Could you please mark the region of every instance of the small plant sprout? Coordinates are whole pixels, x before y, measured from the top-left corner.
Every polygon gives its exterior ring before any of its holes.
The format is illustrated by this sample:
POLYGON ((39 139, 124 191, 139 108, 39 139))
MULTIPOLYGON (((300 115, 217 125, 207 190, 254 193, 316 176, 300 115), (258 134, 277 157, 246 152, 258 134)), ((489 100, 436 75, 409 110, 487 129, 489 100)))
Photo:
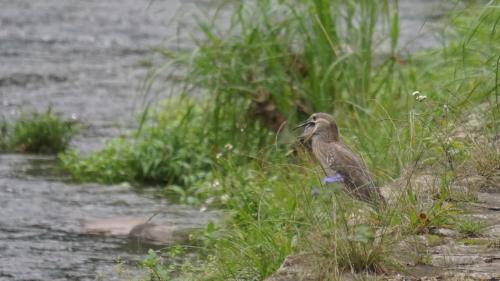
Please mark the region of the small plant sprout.
POLYGON ((467 237, 480 237, 483 231, 486 227, 487 226, 484 222, 480 221, 469 218, 468 219, 464 219, 457 221, 456 229, 464 236, 467 237))

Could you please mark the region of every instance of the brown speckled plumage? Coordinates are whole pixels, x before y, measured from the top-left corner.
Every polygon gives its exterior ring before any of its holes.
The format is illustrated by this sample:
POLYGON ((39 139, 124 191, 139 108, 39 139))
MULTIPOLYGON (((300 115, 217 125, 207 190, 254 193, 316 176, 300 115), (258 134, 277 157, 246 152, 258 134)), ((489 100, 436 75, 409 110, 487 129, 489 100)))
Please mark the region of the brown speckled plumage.
POLYGON ((331 115, 324 113, 315 113, 301 126, 306 128, 300 138, 302 143, 309 147, 313 155, 320 163, 325 173, 329 177, 335 177, 338 173, 343 177, 345 186, 348 192, 361 200, 377 205, 386 203, 378 188, 375 186, 366 166, 360 157, 358 156, 348 147, 341 141, 335 119, 331 115))

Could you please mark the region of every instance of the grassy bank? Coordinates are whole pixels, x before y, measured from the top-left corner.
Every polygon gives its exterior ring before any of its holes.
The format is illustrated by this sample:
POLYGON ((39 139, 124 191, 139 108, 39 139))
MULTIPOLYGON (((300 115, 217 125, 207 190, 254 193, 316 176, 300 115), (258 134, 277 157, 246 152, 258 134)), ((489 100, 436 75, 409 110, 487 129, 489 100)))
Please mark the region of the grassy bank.
POLYGON ((467 16, 454 17, 456 29, 450 29, 451 34, 462 39, 450 41, 445 48, 404 57, 396 51, 398 32, 397 7, 393 2, 373 3, 369 1, 354 4, 350 2, 312 1, 293 5, 279 4, 272 1, 256 1, 242 4, 227 4, 224 8, 233 11, 232 25, 220 30, 202 21, 199 27, 205 36, 203 40, 195 41, 195 51, 163 51, 166 64, 184 75, 185 91, 180 93, 180 99, 148 110, 134 139, 113 141, 102 151, 82 160, 75 154, 63 157, 63 163, 77 180, 91 179, 106 182, 132 181, 188 186, 211 172, 211 163, 228 145, 246 155, 251 157, 270 149, 277 137, 279 144, 294 142, 287 128, 311 113, 321 111, 332 112, 337 116, 340 129, 347 142, 361 152, 381 184, 399 175, 402 168, 421 153, 416 145, 408 146, 410 138, 420 138, 419 145, 423 147, 430 131, 439 129, 432 114, 446 104, 449 122, 469 106, 494 94, 495 81, 493 76, 496 50, 492 30, 483 30, 483 26, 496 24, 492 14, 475 19, 480 29, 466 29, 460 21, 467 16), (424 103, 417 101, 411 94, 416 91, 429 99, 424 103), (413 126, 416 119, 427 119, 423 128, 413 126), (382 51, 377 47, 384 43, 391 48, 382 51), (374 37, 375 26, 381 30, 374 37))
MULTIPOLYGON (((180 138, 183 147, 194 151, 203 146, 201 154, 213 158, 224 151, 224 146, 229 145, 248 155, 254 155, 271 144, 275 133, 285 120, 293 123, 316 111, 338 111, 339 115, 363 106, 382 92, 393 73, 388 70, 396 65, 392 54, 385 56, 382 63, 374 63, 373 51, 377 42, 372 42, 375 22, 381 22, 385 26, 384 37, 391 38, 391 46, 395 47, 397 38, 397 10, 388 0, 379 5, 366 1, 359 4, 327 1, 297 2, 295 6, 273 1, 256 1, 236 4, 229 2, 220 9, 230 9, 233 13, 230 26, 219 30, 204 21, 200 22, 199 27, 203 32, 204 39, 193 42, 196 46, 194 51, 163 51, 167 65, 184 75, 185 91, 181 93, 181 109, 175 117, 182 119, 185 125, 179 126, 176 122, 158 121, 154 112, 144 121, 138 139, 127 145, 133 150, 144 150, 139 143, 142 136, 150 134, 151 130, 175 131, 179 136, 188 136, 194 132, 205 137, 193 139, 180 138), (346 15, 332 8, 337 6, 346 8, 346 15), (374 73, 384 73, 383 77, 375 77, 374 73), (333 21, 337 18, 343 18, 340 24, 333 21)), ((89 165, 78 166, 78 160, 66 159, 65 163, 78 179, 95 178, 106 181, 141 181, 141 176, 122 176, 114 169, 108 172, 113 176, 100 175, 89 165)), ((135 157, 134 161, 140 162, 132 175, 139 175, 145 172, 140 166, 150 166, 142 162, 146 157, 135 157)), ((176 136, 169 134, 155 139, 164 139, 166 144, 175 143, 176 136)), ((175 150, 165 156, 170 163, 178 156, 175 150)), ((170 182, 169 178, 158 178, 151 176, 158 183, 170 182)), ((105 161, 120 153, 100 157, 105 161)), ((192 158, 191 163, 197 164, 197 160, 192 158)), ((170 164, 158 165, 159 169, 170 164)))
MULTIPOLYGON (((154 280, 261 280, 273 273, 288 254, 307 252, 309 261, 319 266, 320 277, 325 280, 337 280, 343 272, 380 273, 399 269, 404 262, 425 263, 426 255, 417 248, 400 249, 401 241, 438 227, 455 228, 465 236, 478 234, 480 226, 456 218, 462 200, 473 200, 473 192, 454 193, 452 186, 467 165, 475 165, 478 171, 485 168, 470 159, 484 158, 475 152, 478 145, 466 137, 457 137, 459 129, 469 121, 463 117, 480 103, 486 104, 487 112, 481 112, 480 133, 492 139, 498 134, 499 46, 498 21, 500 14, 497 3, 457 10, 449 19, 446 44, 442 48, 409 55, 398 53, 397 45, 399 28, 397 4, 390 1, 301 1, 291 2, 261 0, 226 4, 223 9, 232 15, 229 27, 219 28, 210 20, 198 22, 204 38, 193 40, 195 50, 163 50, 165 64, 183 74, 184 90, 177 99, 147 110, 133 138, 112 140, 104 149, 84 158, 72 152, 61 156, 62 164, 77 180, 122 181, 156 183, 179 195, 182 201, 206 207, 215 206, 227 209, 227 217, 222 225, 209 225, 204 232, 198 234, 200 260, 178 264, 163 265, 154 252, 144 264, 154 280), (337 188, 321 185, 322 173, 308 157, 293 145, 294 137, 289 127, 317 111, 332 112, 337 118, 343 140, 362 154, 379 185, 395 181, 399 192, 386 210, 375 211, 343 195, 337 188), (412 188, 411 176, 425 172, 430 173, 435 180, 432 191, 424 196, 412 188)), ((487 168, 496 167, 496 149, 489 153, 487 168)))

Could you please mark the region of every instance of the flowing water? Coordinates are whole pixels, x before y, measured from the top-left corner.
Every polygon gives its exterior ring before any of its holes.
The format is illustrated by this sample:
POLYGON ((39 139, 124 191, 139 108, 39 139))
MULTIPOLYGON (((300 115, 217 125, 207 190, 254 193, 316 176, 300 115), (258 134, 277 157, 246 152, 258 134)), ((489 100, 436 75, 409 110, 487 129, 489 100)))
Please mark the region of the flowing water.
MULTIPOLYGON (((177 25, 173 22, 178 9, 189 10, 195 5, 215 6, 214 1, 150 0, 14 0, 0 0, 0 118, 15 119, 22 110, 45 110, 50 106, 63 116, 77 118, 84 126, 84 130, 72 143, 73 147, 84 153, 100 147, 105 139, 118 135, 134 127, 134 114, 143 107, 143 96, 138 93, 148 71, 147 51, 176 35, 177 25)), ((119 260, 130 265, 144 257, 145 249, 129 243, 126 238, 81 235, 81 225, 91 219, 123 216, 148 217, 161 208, 167 216, 162 223, 190 227, 202 225, 214 216, 209 213, 203 213, 185 206, 174 205, 148 191, 139 192, 127 186, 102 186, 95 184, 75 184, 66 182, 63 176, 53 173, 54 158, 28 155, 0 155, 0 280, 120 280, 114 269, 119 260)), ((428 32, 432 27, 431 22, 438 17, 435 1, 408 1, 401 1, 402 44, 411 50, 437 45, 438 41, 428 32)))
POLYGON ((103 237, 86 235, 81 233, 83 223, 101 218, 126 217, 137 217, 146 219, 156 212, 161 210, 165 215, 161 221, 161 225, 175 225, 188 228, 201 226, 214 216, 209 213, 201 213, 188 207, 170 204, 165 200, 156 197, 154 192, 146 189, 138 193, 126 185, 104 186, 93 184, 67 184, 58 176, 46 176, 52 174, 53 158, 38 156, 0 155, 0 279, 27 280, 94 280, 98 275, 104 280, 115 280, 114 268, 119 260, 131 266, 142 257, 148 248, 128 241, 125 237, 103 237))

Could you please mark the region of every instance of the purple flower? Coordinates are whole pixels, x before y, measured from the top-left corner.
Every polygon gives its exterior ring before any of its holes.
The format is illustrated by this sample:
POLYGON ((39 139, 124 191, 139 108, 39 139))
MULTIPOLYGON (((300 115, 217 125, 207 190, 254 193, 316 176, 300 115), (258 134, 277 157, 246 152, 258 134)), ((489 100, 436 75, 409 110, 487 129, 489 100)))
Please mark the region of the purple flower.
POLYGON ((333 177, 328 177, 328 176, 323 178, 323 184, 333 183, 342 182, 344 180, 342 175, 337 172, 335 176, 333 177))

